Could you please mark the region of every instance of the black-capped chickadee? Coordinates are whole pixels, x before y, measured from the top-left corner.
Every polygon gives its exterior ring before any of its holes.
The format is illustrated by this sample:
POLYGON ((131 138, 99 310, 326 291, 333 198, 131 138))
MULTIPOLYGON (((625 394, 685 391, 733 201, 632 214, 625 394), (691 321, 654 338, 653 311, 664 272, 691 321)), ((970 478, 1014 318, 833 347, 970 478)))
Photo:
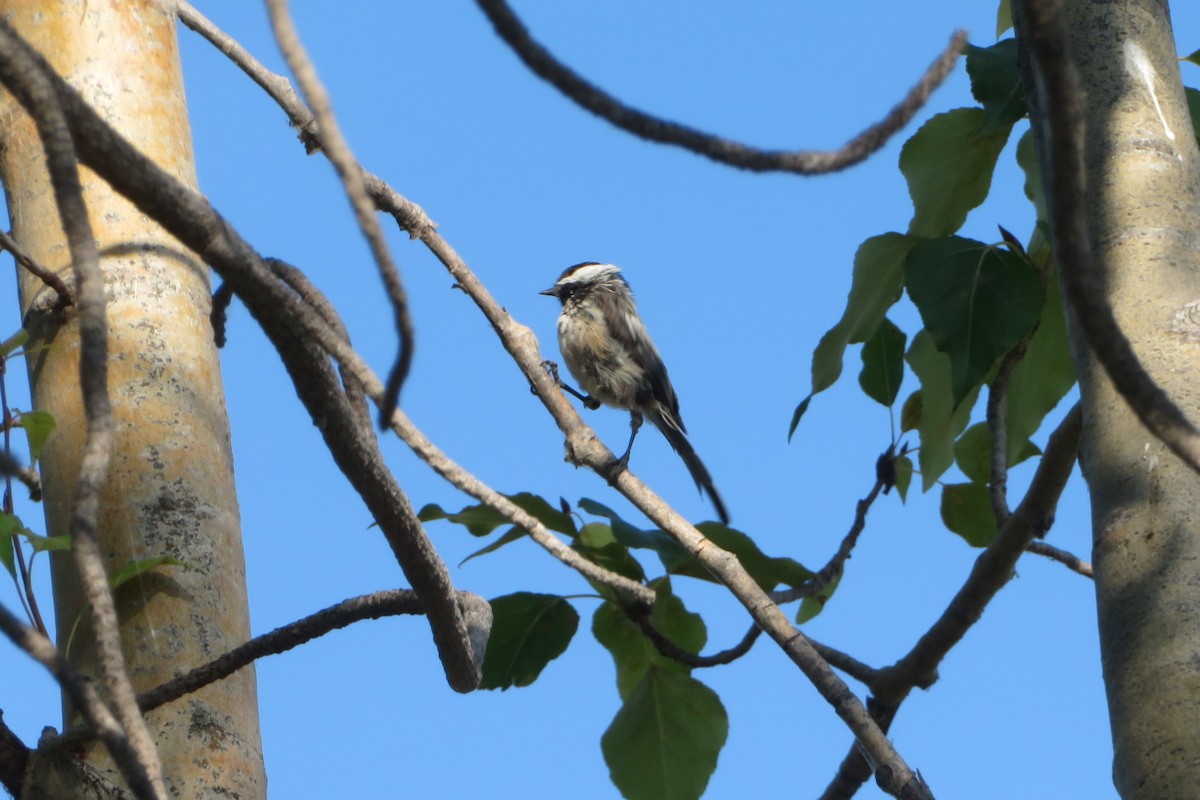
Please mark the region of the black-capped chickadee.
POLYGON ((559 298, 563 307, 557 323, 559 346, 566 365, 587 396, 565 387, 592 409, 602 404, 631 411, 631 433, 627 449, 614 465, 614 475, 627 465, 632 445, 645 416, 660 431, 683 460, 698 487, 709 496, 722 522, 728 524, 729 517, 708 471, 688 441, 679 410, 678 400, 661 358, 639 316, 631 288, 614 265, 587 261, 567 268, 552 287, 540 293, 559 298))

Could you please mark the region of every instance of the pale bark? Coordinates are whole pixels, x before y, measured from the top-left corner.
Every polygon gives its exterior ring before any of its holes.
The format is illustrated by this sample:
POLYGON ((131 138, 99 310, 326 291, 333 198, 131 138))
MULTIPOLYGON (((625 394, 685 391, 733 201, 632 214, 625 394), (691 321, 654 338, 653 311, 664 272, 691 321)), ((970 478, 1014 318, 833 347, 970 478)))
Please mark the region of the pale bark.
MULTIPOLYGON (((1084 412, 1081 458, 1091 497, 1094 538, 1093 558, 1103 664, 1115 748, 1114 781, 1124 800, 1194 797, 1200 782, 1200 532, 1200 478, 1141 426, 1072 323, 1073 351, 1079 371, 1084 412)), ((1095 269, 1102 275, 1115 315, 1148 372, 1194 423, 1200 422, 1200 388, 1195 377, 1200 360, 1200 315, 1190 304, 1200 299, 1200 161, 1185 100, 1167 6, 1159 0, 1070 0, 1066 5, 1070 55, 1084 88, 1086 211, 1095 269)))
MULTIPOLYGON (((142 692, 249 639, 244 562, 233 476, 231 445, 218 361, 208 317, 210 288, 207 267, 93 174, 83 170, 85 195, 100 251, 109 303, 109 386, 116 426, 116 447, 101 507, 101 544, 111 572, 131 560, 171 554, 191 568, 161 568, 126 585, 117 595, 124 649, 135 688, 142 692)), ((102 115, 142 151, 182 181, 196 183, 171 3, 149 0, 0 0, 0 11, 102 115)), ((151 713, 149 718, 173 797, 265 797, 254 670, 248 667, 225 680, 151 713)), ((59 423, 42 457, 48 534, 65 534, 85 430, 78 378, 78 329, 70 309, 64 317, 45 313, 55 297, 35 279, 21 275, 22 314, 34 337, 29 346, 53 343, 28 360, 35 407, 50 412, 59 423)), ((70 269, 35 130, 9 97, 0 101, 0 128, 4 142, 0 163, 15 236, 35 258, 69 278, 70 269)), ((53 560, 58 640, 63 648, 79 615, 81 602, 69 558, 53 560)), ((69 651, 70 661, 90 673, 93 639, 82 622, 69 651)), ((88 758, 102 758, 97 747, 88 758)))

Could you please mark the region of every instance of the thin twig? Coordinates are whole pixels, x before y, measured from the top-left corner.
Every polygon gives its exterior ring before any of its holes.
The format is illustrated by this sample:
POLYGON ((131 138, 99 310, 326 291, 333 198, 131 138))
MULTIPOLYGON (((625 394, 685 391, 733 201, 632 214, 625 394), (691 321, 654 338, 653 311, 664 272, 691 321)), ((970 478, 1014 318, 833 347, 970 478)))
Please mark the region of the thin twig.
POLYGON ((880 676, 881 670, 870 666, 843 652, 815 640, 811 640, 814 648, 831 666, 841 671, 870 688, 880 676))
MULTIPOLYGON (((146 713, 230 676, 239 670, 264 657, 283 653, 312 640, 360 621, 399 615, 418 615, 426 613, 420 600, 412 590, 386 590, 351 598, 261 635, 206 663, 138 695, 139 706, 146 713)), ((44 749, 52 750, 76 747, 89 741, 95 733, 89 728, 73 730, 42 744, 44 749)), ((461 591, 459 600, 465 605, 488 605, 478 596, 461 591)))
POLYGON ((828 174, 859 163, 881 148, 898 131, 906 125, 951 72, 967 41, 966 31, 956 31, 948 45, 901 101, 880 121, 870 126, 837 150, 763 150, 656 117, 629 106, 594 85, 565 65, 533 38, 520 20, 503 0, 477 0, 477 4, 492 23, 500 37, 532 71, 578 105, 616 126, 644 139, 679 146, 718 162, 750 171, 779 171, 805 175, 828 174))
POLYGON ((54 306, 55 310, 62 309, 73 302, 72 293, 60 276, 56 273, 37 262, 7 233, 0 229, 0 247, 10 252, 18 264, 40 280, 58 295, 58 299, 54 306))
POLYGON ((1086 212, 1086 164, 1084 156, 1084 93, 1077 73, 1068 56, 1065 23, 1059 3, 1020 0, 1027 23, 1025 34, 1040 112, 1034 117, 1044 124, 1045 157, 1042 163, 1055 258, 1067 297, 1075 312, 1073 318, 1119 393, 1123 396, 1145 427, 1195 471, 1200 472, 1200 432, 1147 372, 1118 323, 1108 298, 1105 273, 1097 267, 1086 212))
POLYGON ((270 71, 263 65, 239 43, 221 30, 185 0, 178 0, 177 7, 178 17, 183 24, 204 37, 265 90, 287 113, 292 124, 310 154, 322 148, 317 134, 317 124, 314 115, 295 91, 285 76, 270 71))
POLYGON ((327 92, 299 38, 288 9, 288 0, 266 0, 275 36, 282 52, 318 122, 323 150, 339 174, 361 230, 369 245, 379 269, 393 310, 399 345, 397 357, 389 374, 380 405, 380 424, 385 426, 398 401, 401 388, 411 368, 414 340, 414 333, 406 292, 375 213, 374 205, 366 189, 361 169, 339 128, 327 92))
MULTIPOLYGON (((134 750, 123 728, 86 678, 72 667, 48 638, 22 623, 4 607, 0 606, 0 630, 18 647, 44 666, 54 677, 102 741, 133 791, 140 800, 165 797, 151 781, 139 754, 134 750)), ((0 41, 5 37, 0 31, 0 41)))
POLYGON ((227 318, 228 310, 233 298, 232 288, 223 282, 213 293, 211 300, 210 323, 213 329, 214 343, 217 348, 223 348, 227 342, 227 318))
POLYGON ((842 541, 838 549, 825 566, 801 586, 774 592, 770 595, 776 603, 786 604, 797 600, 816 596, 834 579, 841 575, 845 563, 851 555, 859 537, 864 528, 868 511, 885 486, 885 482, 881 478, 877 478, 876 482, 866 497, 857 502, 854 522, 842 541))
MULTIPOLYGON (((205 200, 141 156, 90 110, 64 82, 56 84, 86 162, 121 193, 195 251, 227 279, 268 334, 295 337, 297 326, 358 378, 373 398, 381 397, 383 387, 361 358, 292 294, 281 295, 268 285, 265 265, 227 223, 217 217, 205 200)), ((731 554, 715 546, 628 470, 614 482, 621 492, 673 537, 730 590, 797 665, 853 732, 875 765, 878 785, 895 796, 931 797, 918 775, 906 764, 860 702, 731 554)), ((599 472, 611 463, 614 455, 603 445, 541 368, 542 358, 531 330, 515 321, 486 294, 471 295, 497 329, 501 339, 567 437, 568 451, 574 461, 599 472)), ((462 260, 428 227, 420 237, 449 266, 462 260)), ((458 284, 477 281, 464 264, 458 284)), ((397 410, 391 418, 394 423, 404 416, 397 410)))
POLYGON ((989 388, 986 410, 986 422, 989 435, 989 462, 990 466, 989 491, 992 509, 997 528, 1004 524, 1010 513, 1007 496, 1008 447, 1006 425, 1007 404, 1006 399, 1009 382, 1012 372, 1027 350, 1030 337, 1026 337, 1004 357, 989 388))
POLYGON ((1089 562, 1083 560, 1068 551, 1055 547, 1043 541, 1032 541, 1025 547, 1028 552, 1042 556, 1061 563, 1073 571, 1085 577, 1094 578, 1092 566, 1089 562))
POLYGON ((25 44, 6 23, 0 20, 0 78, 34 120, 42 143, 50 179, 76 278, 79 333, 80 384, 87 427, 69 525, 72 547, 84 596, 88 599, 96 641, 96 658, 108 694, 140 768, 124 776, 132 783, 147 781, 149 790, 145 797, 166 797, 166 790, 156 746, 138 707, 125 665, 116 612, 97 535, 100 498, 113 448, 113 424, 107 377, 107 321, 104 282, 99 265, 99 257, 82 192, 72 134, 51 79, 59 77, 30 55, 25 44))
MULTIPOLYGON (((1052 523, 1058 500, 1076 462, 1081 431, 1082 411, 1077 403, 1050 437, 1029 489, 1020 504, 1000 529, 992 545, 978 557, 968 577, 942 614, 906 655, 893 665, 880 671, 871 685, 874 696, 871 706, 872 716, 884 731, 888 729, 898 709, 913 688, 927 688, 936 681, 938 665, 981 617, 988 604, 1015 573, 1015 565, 1029 543, 1046 532, 1052 523)), ((869 767, 858 747, 854 745, 840 764, 837 774, 821 796, 822 800, 848 800, 870 776, 869 767)))
POLYGON ((744 636, 736 645, 708 656, 702 656, 681 647, 655 628, 650 618, 650 609, 646 607, 626 608, 627 615, 661 654, 689 668, 707 668, 729 664, 747 654, 761 635, 762 629, 757 625, 752 625, 744 636))

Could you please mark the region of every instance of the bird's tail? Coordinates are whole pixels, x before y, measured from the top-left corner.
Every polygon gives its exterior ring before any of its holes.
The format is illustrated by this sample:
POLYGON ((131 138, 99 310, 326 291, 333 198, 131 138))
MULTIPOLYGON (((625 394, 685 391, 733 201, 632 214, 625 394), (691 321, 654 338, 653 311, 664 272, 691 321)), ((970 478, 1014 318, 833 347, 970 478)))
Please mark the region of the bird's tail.
POLYGON ((729 517, 723 501, 716 490, 709 472, 689 442, 681 425, 670 416, 659 413, 646 414, 652 423, 659 429, 672 447, 681 457, 699 489, 708 495, 722 524, 729 524, 729 517))

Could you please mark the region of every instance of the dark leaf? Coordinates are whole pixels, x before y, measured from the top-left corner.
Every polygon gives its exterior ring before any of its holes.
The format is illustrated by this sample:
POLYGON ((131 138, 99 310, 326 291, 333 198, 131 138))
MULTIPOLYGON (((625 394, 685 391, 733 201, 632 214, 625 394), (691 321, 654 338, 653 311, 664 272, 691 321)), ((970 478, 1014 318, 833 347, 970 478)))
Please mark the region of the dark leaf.
POLYGON ((602 738, 601 745, 613 782, 627 800, 695 800, 703 795, 728 734, 728 717, 716 693, 688 675, 669 670, 651 669, 637 683, 602 738))
POLYGON ((1013 253, 972 240, 953 236, 924 242, 913 248, 906 260, 906 287, 938 349, 951 358, 953 398, 956 405, 983 382, 996 360, 1032 331, 1040 316, 1045 299, 1040 276, 1028 262, 1013 253))
POLYGON ((803 624, 814 618, 823 611, 828 601, 833 595, 839 584, 842 577, 840 573, 820 590, 816 595, 803 599, 795 619, 797 625, 803 624))
POLYGON ((464 565, 468 562, 478 557, 489 554, 511 543, 528 535, 528 533, 519 527, 514 526, 497 539, 484 547, 473 552, 459 562, 460 567, 464 565))
POLYGON ((901 433, 916 430, 919 425, 922 414, 922 407, 923 405, 920 390, 916 390, 909 395, 902 407, 901 416, 901 433))
POLYGON ((913 464, 911 458, 905 456, 896 459, 894 463, 895 467, 895 485, 902 502, 906 501, 907 494, 911 481, 913 473, 913 464))
POLYGON ((1017 60, 1017 45, 1015 39, 1009 38, 987 48, 967 46, 966 68, 971 81, 972 96, 984 107, 984 117, 979 130, 982 135, 1008 131, 1014 123, 1026 116, 1027 110, 1017 60))
MULTIPOLYGON (((959 437, 954 446, 955 459, 959 468, 972 482, 986 484, 991 480, 990 434, 986 423, 980 422, 970 427, 959 437)), ((1007 466, 1011 467, 1027 459, 1040 454, 1040 450, 1033 442, 1026 440, 1023 447, 1014 455, 1008 457, 1007 466)))
POLYGON ((991 544, 997 533, 996 521, 992 511, 989 491, 987 486, 977 483, 949 484, 943 486, 941 501, 941 516, 944 523, 949 530, 959 535, 973 547, 985 547, 991 544))
POLYGON ((493 623, 485 654, 480 688, 505 690, 513 686, 526 686, 532 683, 546 666, 565 651, 578 627, 579 617, 574 608, 561 596, 521 592, 490 600, 493 613, 493 623))
POLYGON ((862 346, 861 357, 863 366, 859 376, 859 384, 867 396, 884 406, 891 407, 897 396, 904 374, 904 357, 907 335, 885 317, 872 337, 862 346))

